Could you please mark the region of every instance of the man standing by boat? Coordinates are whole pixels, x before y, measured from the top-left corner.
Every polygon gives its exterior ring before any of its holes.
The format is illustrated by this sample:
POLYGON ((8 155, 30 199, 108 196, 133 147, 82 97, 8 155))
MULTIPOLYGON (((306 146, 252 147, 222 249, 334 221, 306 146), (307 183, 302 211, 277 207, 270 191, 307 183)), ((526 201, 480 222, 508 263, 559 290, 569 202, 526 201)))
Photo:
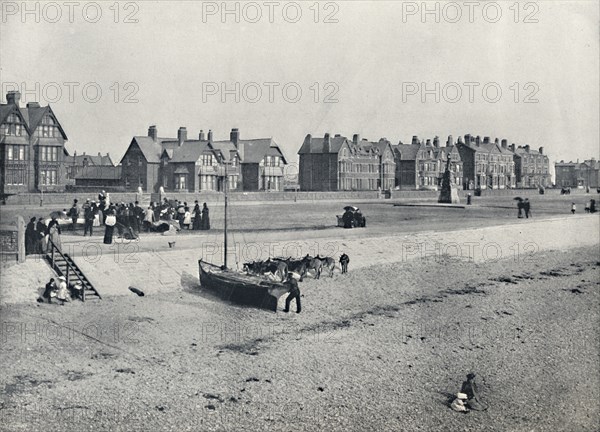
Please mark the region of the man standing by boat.
POLYGON ((298 283, 293 274, 293 273, 289 272, 288 277, 285 283, 289 288, 289 293, 286 299, 284 312, 289 312, 290 308, 290 304, 293 299, 296 299, 296 313, 301 313, 301 299, 300 301, 301 294, 298 285, 298 283))

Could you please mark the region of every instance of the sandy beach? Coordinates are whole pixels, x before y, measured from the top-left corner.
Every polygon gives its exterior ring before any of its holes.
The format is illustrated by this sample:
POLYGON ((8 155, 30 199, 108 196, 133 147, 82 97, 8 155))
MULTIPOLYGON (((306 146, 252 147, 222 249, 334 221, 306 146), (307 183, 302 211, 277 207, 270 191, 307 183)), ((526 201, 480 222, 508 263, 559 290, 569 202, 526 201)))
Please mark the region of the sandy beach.
MULTIPOLYGON (((2 340, 1 364, 9 366, 1 381, 3 430, 52 431, 308 430, 346 430, 595 431, 600 425, 598 314, 599 296, 598 217, 578 216, 475 229, 371 237, 358 230, 336 232, 337 241, 325 231, 306 240, 347 250, 352 258, 349 274, 301 282, 303 313, 267 312, 221 302, 198 286, 196 236, 176 236, 177 249, 169 251, 165 236, 143 237, 129 263, 120 255, 103 253, 95 263, 78 255, 82 267, 104 295, 103 301, 74 302, 63 307, 32 302, 36 290, 30 289, 26 296, 4 288, 14 266, 3 273, 2 340), (462 414, 451 411, 446 404, 469 372, 475 372, 488 411, 462 414), (431 245, 468 244, 475 242, 483 246, 470 257, 431 245), (126 289, 131 283, 145 290, 146 297, 137 297, 126 289), (514 243, 535 245, 515 252, 514 243), (424 244, 425 253, 412 245, 424 244)), ((275 237, 262 233, 255 241, 273 242, 275 237)), ((44 262, 26 264, 44 269, 44 262)))

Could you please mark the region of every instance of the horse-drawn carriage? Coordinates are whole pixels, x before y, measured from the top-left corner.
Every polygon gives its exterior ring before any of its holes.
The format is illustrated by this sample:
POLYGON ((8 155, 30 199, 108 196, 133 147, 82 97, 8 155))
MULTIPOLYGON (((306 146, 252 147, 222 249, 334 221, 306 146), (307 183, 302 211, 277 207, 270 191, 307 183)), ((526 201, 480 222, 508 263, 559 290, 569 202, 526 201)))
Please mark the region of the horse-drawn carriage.
POLYGON ((352 228, 359 227, 366 227, 366 218, 360 211, 360 209, 354 206, 348 206, 344 207, 345 214, 342 215, 336 215, 338 227, 346 227, 345 218, 346 216, 349 221, 352 228))

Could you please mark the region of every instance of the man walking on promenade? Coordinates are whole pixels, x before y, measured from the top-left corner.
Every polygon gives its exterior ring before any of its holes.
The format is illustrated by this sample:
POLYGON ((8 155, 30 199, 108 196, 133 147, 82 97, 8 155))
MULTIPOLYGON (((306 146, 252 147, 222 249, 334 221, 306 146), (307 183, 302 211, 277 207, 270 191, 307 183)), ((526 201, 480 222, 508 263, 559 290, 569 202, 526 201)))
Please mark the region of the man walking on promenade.
POLYGON ((79 215, 78 199, 74 199, 73 205, 72 206, 69 212, 69 216, 70 216, 72 221, 72 225, 71 229, 75 232, 77 222, 79 215))
POLYGON ((530 203, 527 197, 524 201, 523 204, 523 208, 525 215, 526 218, 529 218, 530 214, 530 203))

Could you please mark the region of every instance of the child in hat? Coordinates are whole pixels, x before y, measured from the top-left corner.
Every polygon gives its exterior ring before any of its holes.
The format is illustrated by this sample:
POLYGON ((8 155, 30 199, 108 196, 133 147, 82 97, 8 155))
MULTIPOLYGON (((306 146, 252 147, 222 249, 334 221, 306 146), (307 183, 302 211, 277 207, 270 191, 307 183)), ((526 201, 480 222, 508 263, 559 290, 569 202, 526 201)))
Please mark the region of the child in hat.
POLYGON ((59 300, 62 306, 63 305, 68 301, 68 291, 67 286, 66 279, 63 275, 58 278, 58 283, 57 300, 59 300))

